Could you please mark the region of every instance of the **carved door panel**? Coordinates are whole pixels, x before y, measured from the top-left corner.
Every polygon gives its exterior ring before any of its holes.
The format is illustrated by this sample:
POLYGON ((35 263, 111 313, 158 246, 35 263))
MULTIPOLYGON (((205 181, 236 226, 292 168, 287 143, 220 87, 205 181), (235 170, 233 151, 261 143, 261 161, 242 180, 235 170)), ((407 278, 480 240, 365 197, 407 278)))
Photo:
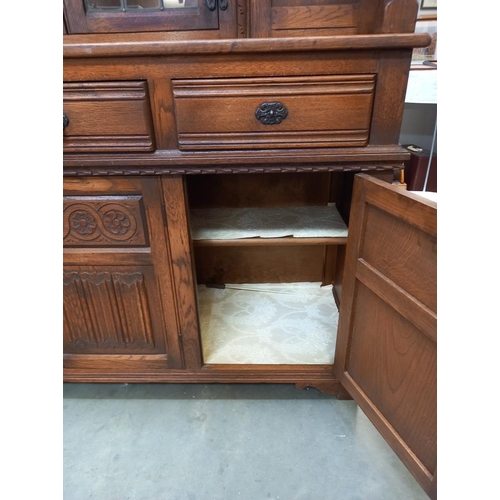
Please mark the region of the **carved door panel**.
POLYGON ((437 339, 437 204, 364 174, 355 176, 343 284, 343 290, 334 367, 334 371, 339 380, 360 406, 432 499, 436 494, 436 447, 437 389, 436 385, 437 339))
POLYGON ((113 178, 66 179, 64 183, 64 347, 66 372, 90 369, 112 372, 179 368, 183 366, 179 337, 180 329, 177 317, 176 297, 172 280, 172 266, 159 178, 113 178))
POLYGON ((417 16, 418 4, 415 0, 263 0, 250 0, 249 5, 251 19, 250 28, 252 37, 308 37, 366 34, 371 33, 414 33, 415 21, 417 16))
POLYGON ((348 0, 254 0, 250 2, 251 16, 251 28, 253 37, 287 37, 348 35, 357 33, 358 1, 348 0))

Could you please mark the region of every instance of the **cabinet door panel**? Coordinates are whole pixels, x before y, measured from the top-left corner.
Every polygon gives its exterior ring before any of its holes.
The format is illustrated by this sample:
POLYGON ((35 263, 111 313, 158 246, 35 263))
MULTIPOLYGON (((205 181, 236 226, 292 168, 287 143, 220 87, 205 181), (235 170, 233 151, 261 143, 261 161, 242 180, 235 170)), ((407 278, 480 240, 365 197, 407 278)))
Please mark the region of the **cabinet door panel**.
POLYGON ((355 7, 354 3, 335 4, 319 2, 302 2, 302 5, 294 1, 295 5, 287 4, 274 0, 272 10, 272 30, 316 29, 335 28, 350 28, 354 30, 356 24, 355 7))
POLYGON ((249 5, 251 14, 251 32, 253 37, 300 37, 307 36, 311 37, 375 33, 410 33, 414 31, 415 21, 417 16, 418 2, 414 0, 387 0, 383 1, 369 0, 252 0, 249 5))
POLYGON ((437 278, 437 204, 367 175, 355 175, 343 284, 343 289, 334 370, 339 380, 371 420, 429 495, 433 497, 436 491, 437 361, 437 278))
POLYGON ((357 33, 358 11, 358 0, 255 0, 250 3, 252 15, 252 37, 276 37, 349 35, 357 33))
POLYGON ((155 178, 77 178, 64 181, 64 340, 65 367, 73 369, 128 370, 179 368, 183 366, 177 310, 177 300, 172 278, 172 264, 170 254, 170 240, 167 236, 160 180, 155 178))

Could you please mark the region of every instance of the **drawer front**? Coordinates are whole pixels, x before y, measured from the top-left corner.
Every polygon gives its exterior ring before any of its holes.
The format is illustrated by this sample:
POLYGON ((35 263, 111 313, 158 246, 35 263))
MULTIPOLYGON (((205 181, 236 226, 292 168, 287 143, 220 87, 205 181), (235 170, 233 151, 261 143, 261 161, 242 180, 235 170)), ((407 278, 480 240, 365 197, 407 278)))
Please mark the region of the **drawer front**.
POLYGON ((63 147, 65 153, 84 152, 142 152, 154 150, 154 137, 149 99, 146 82, 87 82, 85 83, 65 83, 63 88, 64 110, 64 120, 63 147))
POLYGON ((180 150, 259 149, 364 146, 368 143, 375 83, 375 74, 304 77, 186 80, 173 80, 173 89, 179 146, 180 150))

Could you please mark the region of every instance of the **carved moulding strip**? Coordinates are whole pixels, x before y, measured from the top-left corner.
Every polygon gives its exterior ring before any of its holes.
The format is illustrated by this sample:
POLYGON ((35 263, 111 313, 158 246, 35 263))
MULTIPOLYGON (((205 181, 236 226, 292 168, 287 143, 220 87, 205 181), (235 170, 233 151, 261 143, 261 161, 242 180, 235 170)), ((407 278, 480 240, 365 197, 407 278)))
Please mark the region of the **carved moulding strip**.
POLYGON ((65 136, 63 140, 63 151, 66 153, 91 153, 136 152, 147 152, 154 151, 155 147, 151 135, 135 134, 137 135, 110 135, 104 136, 72 135, 65 136))
POLYGON ((155 347, 143 273, 138 272, 80 271, 64 271, 64 319, 65 344, 71 351, 78 351, 118 349, 151 349, 155 347))
POLYGON ((64 170, 64 177, 97 176, 144 176, 167 175, 188 175, 211 174, 226 174, 279 173, 335 172, 367 172, 378 171, 399 170, 403 168, 403 164, 394 164, 383 164, 369 165, 365 164, 345 165, 324 165, 302 166, 251 166, 247 167, 239 165, 232 167, 222 167, 222 166, 198 168, 199 167, 146 167, 138 169, 123 169, 96 167, 92 167, 72 169, 68 168, 64 170))
POLYGON ((237 13, 238 35, 239 38, 246 38, 249 32, 248 25, 248 0, 237 0, 237 13))

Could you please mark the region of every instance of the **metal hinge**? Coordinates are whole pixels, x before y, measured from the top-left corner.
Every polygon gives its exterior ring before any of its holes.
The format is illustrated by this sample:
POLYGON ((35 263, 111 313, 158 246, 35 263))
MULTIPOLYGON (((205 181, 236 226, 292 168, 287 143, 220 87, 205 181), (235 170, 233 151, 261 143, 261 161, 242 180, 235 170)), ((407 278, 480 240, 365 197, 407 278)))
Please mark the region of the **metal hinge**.
POLYGON ((214 11, 216 8, 216 0, 205 0, 205 3, 209 11, 214 11))
MULTIPOLYGON (((209 11, 215 11, 216 9, 217 4, 217 0, 205 0, 206 7, 207 7, 209 11)), ((219 9, 225 11, 223 10, 227 10, 228 6, 228 0, 219 0, 219 9)))

